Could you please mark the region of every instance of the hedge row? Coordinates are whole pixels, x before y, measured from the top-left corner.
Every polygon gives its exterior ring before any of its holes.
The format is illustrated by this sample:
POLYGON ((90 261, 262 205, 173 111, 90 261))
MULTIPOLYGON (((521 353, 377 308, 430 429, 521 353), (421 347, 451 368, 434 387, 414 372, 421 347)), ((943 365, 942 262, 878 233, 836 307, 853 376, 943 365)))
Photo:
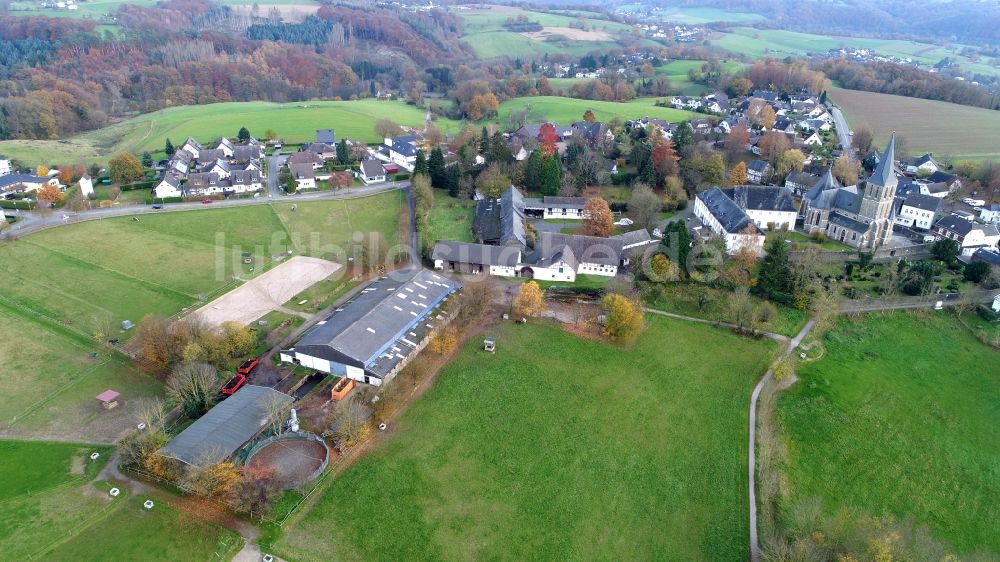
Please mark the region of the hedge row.
POLYGON ((29 210, 33 209, 35 205, 34 201, 26 200, 0 200, 0 208, 9 209, 14 209, 29 210))
POLYGON ((128 184, 121 185, 120 188, 123 191, 130 191, 137 190, 150 189, 154 187, 158 182, 157 180, 147 180, 143 181, 139 181, 128 184))

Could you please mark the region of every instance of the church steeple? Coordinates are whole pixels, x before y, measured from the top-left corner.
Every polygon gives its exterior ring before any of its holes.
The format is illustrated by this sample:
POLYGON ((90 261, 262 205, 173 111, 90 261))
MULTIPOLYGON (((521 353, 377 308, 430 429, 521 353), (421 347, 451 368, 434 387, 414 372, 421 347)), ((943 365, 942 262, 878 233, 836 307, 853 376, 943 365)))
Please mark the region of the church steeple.
POLYGON ((895 173, 895 132, 893 132, 890 137, 889 141, 877 167, 868 181, 877 185, 885 187, 890 185, 895 186, 898 182, 895 173))

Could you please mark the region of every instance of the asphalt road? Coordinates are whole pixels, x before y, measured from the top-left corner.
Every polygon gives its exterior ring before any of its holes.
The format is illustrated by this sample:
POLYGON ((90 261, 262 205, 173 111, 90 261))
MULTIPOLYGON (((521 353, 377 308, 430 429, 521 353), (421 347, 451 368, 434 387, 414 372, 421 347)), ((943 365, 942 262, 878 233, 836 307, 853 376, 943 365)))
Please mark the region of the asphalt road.
POLYGON ((281 201, 293 202, 358 198, 389 191, 409 188, 409 181, 397 182, 389 182, 368 186, 352 187, 345 190, 298 193, 294 195, 271 195, 271 177, 276 174, 268 174, 268 194, 250 198, 215 200, 210 204, 195 202, 163 204, 162 209, 154 209, 152 205, 124 205, 108 208, 91 209, 86 211, 76 212, 54 209, 50 214, 37 211, 16 211, 10 214, 18 217, 18 221, 0 235, 0 239, 25 235, 50 228, 87 221, 122 216, 133 216, 137 218, 144 214, 211 209, 222 207, 234 207, 265 204, 281 201))
POLYGON ((851 140, 850 129, 845 118, 839 108, 831 106, 831 114, 833 117, 839 141, 842 149, 849 149, 851 146, 851 140))

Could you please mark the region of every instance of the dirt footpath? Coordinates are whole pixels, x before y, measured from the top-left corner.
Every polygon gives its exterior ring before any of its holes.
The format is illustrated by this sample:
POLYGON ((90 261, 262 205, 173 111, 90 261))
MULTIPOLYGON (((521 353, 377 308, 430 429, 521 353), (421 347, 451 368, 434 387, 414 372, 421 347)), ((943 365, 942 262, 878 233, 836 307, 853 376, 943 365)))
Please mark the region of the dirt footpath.
POLYGON ((245 283, 192 313, 192 317, 198 317, 208 325, 217 326, 227 321, 237 321, 244 324, 248 324, 282 305, 290 299, 315 283, 328 277, 343 267, 339 264, 322 259, 300 256, 295 256, 271 270, 245 283))

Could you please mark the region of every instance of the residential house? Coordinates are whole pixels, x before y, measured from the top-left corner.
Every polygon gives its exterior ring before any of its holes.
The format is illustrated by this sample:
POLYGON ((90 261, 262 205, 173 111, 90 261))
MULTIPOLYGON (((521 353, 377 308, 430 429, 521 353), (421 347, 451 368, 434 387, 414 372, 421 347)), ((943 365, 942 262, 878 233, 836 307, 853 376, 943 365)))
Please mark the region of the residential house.
POLYGON ((984 206, 980 212, 980 220, 988 224, 995 224, 1000 223, 1000 204, 996 203, 984 206))
POLYGON ((631 250, 635 248, 639 248, 658 243, 659 240, 652 238, 648 230, 644 228, 609 237, 622 242, 622 251, 631 250))
POLYGON ((916 158, 906 167, 907 173, 914 174, 921 176, 928 176, 936 172, 942 171, 943 166, 938 163, 933 157, 932 153, 928 153, 916 158))
POLYGON ((93 182, 89 174, 84 174, 80 179, 78 183, 80 190, 81 195, 86 198, 91 198, 94 194, 93 182))
POLYGON ((319 155, 313 152, 305 151, 301 151, 291 155, 286 159, 286 163, 288 166, 297 165, 309 165, 313 170, 320 168, 325 164, 325 160, 319 155))
POLYGON ((794 194, 799 195, 810 189, 820 181, 820 176, 803 171, 792 171, 786 176, 784 186, 792 190, 794 194))
POLYGON ((223 180, 216 172, 199 172, 188 175, 186 184, 184 184, 183 189, 184 193, 188 196, 197 196, 219 194, 223 193, 228 185, 228 181, 223 180))
POLYGON ((229 182, 232 191, 236 193, 249 192, 257 191, 263 188, 262 180, 260 172, 255 169, 247 169, 243 170, 236 170, 232 171, 229 182))
POLYGON ((674 96, 671 100, 671 106, 675 108, 693 111, 701 107, 702 103, 701 99, 687 96, 674 96))
POLYGON ((174 152, 176 157, 176 152, 183 151, 187 152, 193 159, 199 158, 200 151, 203 149, 202 145, 189 136, 184 144, 174 152))
POLYGON ((934 224, 936 214, 940 211, 941 199, 928 195, 917 193, 910 193, 903 198, 895 218, 895 223, 907 227, 929 230, 934 224))
POLYGON ((417 136, 410 134, 384 139, 387 155, 390 161, 395 163, 411 172, 416 161, 417 147, 419 140, 417 136))
POLYGON ((693 119, 687 122, 690 127, 695 134, 705 135, 710 134, 714 127, 712 120, 707 119, 693 119))
POLYGON ((727 253, 732 254, 744 248, 749 248, 759 255, 763 253, 764 242, 765 238, 763 233, 746 212, 742 209, 717 186, 697 194, 693 210, 695 216, 715 235, 723 237, 727 253))
POLYGON ((182 197, 181 180, 174 172, 168 170, 160 181, 153 189, 153 196, 159 198, 167 198, 182 197))
POLYGON ((355 297, 312 328, 291 348, 280 352, 281 361, 377 386, 390 382, 403 366, 423 348, 439 328, 446 325, 447 319, 440 311, 441 306, 461 285, 427 269, 417 267, 394 272, 370 284, 355 297))
POLYGON ((508 277, 515 277, 518 273, 518 266, 521 262, 522 253, 520 248, 515 246, 499 246, 449 241, 439 241, 434 246, 431 257, 435 269, 468 274, 484 274, 508 277))
POLYGON ((232 173, 232 169, 226 160, 218 159, 207 163, 201 168, 200 173, 216 173, 220 179, 228 180, 232 173))
POLYGON ((29 174, 10 173, 0 177, 0 193, 20 192, 20 193, 36 191, 47 185, 55 187, 59 187, 57 176, 49 176, 45 177, 29 174))
POLYGON ((384 182, 386 181, 386 172, 384 166, 378 161, 374 159, 368 159, 361 162, 359 171, 356 173, 358 178, 366 185, 384 182))
POLYGON ((769 180, 773 170, 773 169, 768 161, 756 159, 746 163, 748 181, 752 183, 759 184, 765 183, 769 180))
POLYGON ((336 149, 335 145, 325 143, 315 142, 307 145, 302 148, 302 151, 306 151, 314 153, 318 155, 325 160, 335 158, 336 156, 336 149))
POLYGON ((196 157, 187 149, 181 149, 176 151, 169 161, 167 167, 168 171, 172 171, 182 176, 186 175, 193 164, 196 157))
POLYGON ((732 188, 721 190, 725 195, 737 204, 759 228, 779 229, 794 230, 797 212, 792 192, 787 187, 769 186, 736 186, 732 188))
POLYGON ((584 208, 588 199, 581 197, 544 196, 541 200, 537 199, 524 199, 524 211, 527 216, 541 217, 545 219, 585 219, 584 208))
POLYGON ((962 188, 961 180, 958 175, 938 170, 938 171, 933 172, 925 178, 925 181, 932 184, 945 184, 948 188, 949 192, 953 192, 962 188))
POLYGON ((320 129, 316 131, 315 141, 318 143, 323 143, 329 145, 333 145, 336 143, 335 132, 333 129, 320 129))
POLYGON ((8 159, 0 159, 0 176, 7 175, 12 173, 11 161, 8 159))
POLYGON ((314 189, 318 187, 316 181, 315 171, 311 164, 305 163, 289 164, 289 170, 292 177, 295 181, 297 190, 310 189, 314 189))
POLYGON ((572 124, 573 136, 582 140, 588 146, 593 149, 600 147, 613 140, 614 136, 610 129, 604 124, 599 122, 579 121, 572 124))
POLYGON ((623 263, 623 243, 619 239, 541 232, 533 253, 526 257, 525 263, 520 265, 518 276, 550 281, 575 282, 577 275, 596 275, 613 277, 618 274, 618 269, 623 263))
POLYGON ((971 256, 976 250, 983 249, 991 251, 996 249, 1000 240, 1000 232, 996 224, 983 225, 955 216, 944 216, 933 225, 933 233, 939 239, 948 239, 955 240, 959 245, 962 256, 971 256))
MULTIPOLYGON (((221 152, 225 158, 231 158, 234 153, 234 143, 227 138, 223 137, 213 144, 213 149, 221 152)), ((202 161, 207 160, 200 155, 198 155, 198 159, 202 161)))

